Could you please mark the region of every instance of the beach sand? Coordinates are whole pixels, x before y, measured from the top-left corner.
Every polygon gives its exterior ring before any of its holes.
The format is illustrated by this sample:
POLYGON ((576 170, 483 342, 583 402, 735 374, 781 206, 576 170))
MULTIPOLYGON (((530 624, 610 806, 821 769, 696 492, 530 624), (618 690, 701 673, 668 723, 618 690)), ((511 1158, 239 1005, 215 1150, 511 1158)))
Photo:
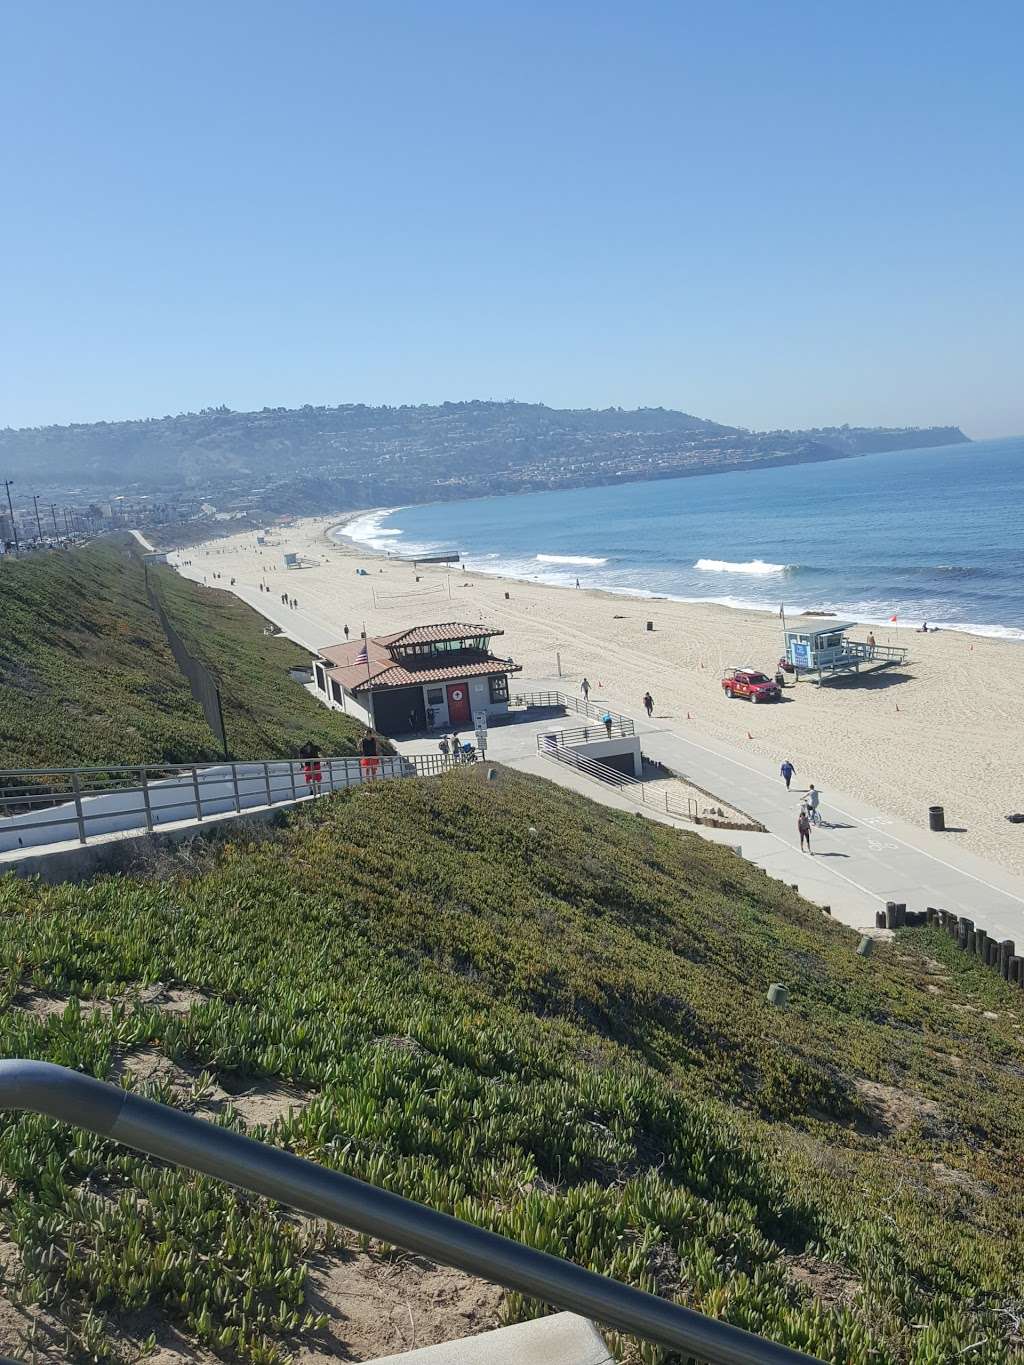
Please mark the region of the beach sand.
POLYGON ((654 722, 693 738, 714 737, 796 766, 799 785, 814 782, 827 808, 830 792, 846 792, 924 829, 929 804, 944 805, 950 841, 1024 875, 1024 826, 1007 823, 1006 813, 1024 810, 1024 645, 950 631, 924 635, 897 627, 873 629, 878 642, 908 646, 908 666, 819 688, 807 682, 786 690, 784 703, 758 706, 725 697, 719 682, 725 667, 752 665, 773 674, 783 648, 778 617, 713 605, 637 599, 430 566, 415 568, 328 538, 335 519, 306 519, 273 532, 274 543, 258 553, 253 532, 179 552, 171 560, 192 559, 185 574, 225 589, 234 576, 239 597, 270 614, 306 645, 319 646, 341 640, 345 623, 356 637, 364 624, 372 636, 419 623, 481 620, 506 631, 496 648, 523 666, 521 680, 575 693, 586 674, 596 697, 626 714, 643 715, 641 697, 649 688, 655 700, 654 722), (282 568, 282 553, 291 550, 318 563, 289 572, 282 568), (299 600, 299 610, 287 611, 279 601, 285 592, 299 600))

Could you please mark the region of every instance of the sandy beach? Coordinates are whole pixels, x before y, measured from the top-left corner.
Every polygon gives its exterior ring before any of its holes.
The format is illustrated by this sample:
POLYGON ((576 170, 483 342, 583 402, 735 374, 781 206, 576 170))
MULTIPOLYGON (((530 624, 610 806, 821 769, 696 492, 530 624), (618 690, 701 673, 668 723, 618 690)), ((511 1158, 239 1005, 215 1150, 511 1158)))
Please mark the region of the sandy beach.
POLYGON ((908 666, 819 688, 807 682, 786 690, 784 703, 767 706, 727 700, 719 683, 725 667, 750 665, 772 672, 782 651, 781 624, 776 616, 703 604, 633 599, 610 594, 388 560, 327 536, 338 519, 307 519, 276 531, 261 551, 252 532, 177 552, 171 558, 187 576, 233 591, 256 608, 265 607, 300 641, 314 648, 343 639, 343 626, 376 634, 415 624, 454 620, 485 621, 506 631, 500 647, 523 666, 522 681, 575 692, 585 674, 595 695, 623 713, 641 714, 641 697, 648 688, 655 699, 655 721, 686 734, 724 739, 779 761, 789 757, 803 782, 815 782, 827 807, 829 791, 846 792, 924 828, 931 803, 945 806, 949 841, 1024 874, 1024 826, 1007 823, 1007 813, 1024 810, 1024 648, 1020 643, 953 632, 923 634, 894 627, 874 630, 877 641, 909 647, 908 666), (284 552, 297 552, 307 563, 290 572, 281 565, 284 552), (281 616, 284 592, 300 604, 281 616))

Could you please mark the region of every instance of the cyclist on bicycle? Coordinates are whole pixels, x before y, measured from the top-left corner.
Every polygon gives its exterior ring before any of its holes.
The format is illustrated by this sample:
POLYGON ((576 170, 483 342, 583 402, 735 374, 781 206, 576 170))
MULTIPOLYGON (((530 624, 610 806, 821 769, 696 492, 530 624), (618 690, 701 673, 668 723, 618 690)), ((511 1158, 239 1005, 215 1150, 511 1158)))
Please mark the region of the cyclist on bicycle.
POLYGON ((821 817, 819 809, 820 793, 811 783, 805 797, 805 803, 808 809, 810 820, 816 824, 821 824, 821 817))

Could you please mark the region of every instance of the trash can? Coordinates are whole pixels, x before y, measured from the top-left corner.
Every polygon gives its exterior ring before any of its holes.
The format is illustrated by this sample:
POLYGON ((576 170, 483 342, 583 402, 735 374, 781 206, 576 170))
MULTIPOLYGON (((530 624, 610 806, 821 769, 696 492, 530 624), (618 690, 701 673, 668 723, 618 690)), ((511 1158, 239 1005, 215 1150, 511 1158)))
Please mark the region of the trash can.
POLYGON ((654 630, 654 625, 653 621, 649 620, 646 623, 646 629, 649 633, 654 630))
POLYGON ((929 828, 933 831, 945 831, 944 807, 935 805, 929 807, 929 828))

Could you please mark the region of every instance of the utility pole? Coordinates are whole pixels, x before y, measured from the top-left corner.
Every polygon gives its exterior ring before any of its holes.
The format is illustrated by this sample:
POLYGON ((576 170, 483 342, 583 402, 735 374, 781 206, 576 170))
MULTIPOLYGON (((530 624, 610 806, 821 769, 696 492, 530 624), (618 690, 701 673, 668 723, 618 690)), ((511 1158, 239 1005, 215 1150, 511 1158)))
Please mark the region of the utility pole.
POLYGON ((68 510, 65 506, 63 510, 63 514, 65 525, 66 535, 70 538, 71 533, 68 514, 68 510))
POLYGON ((15 520, 10 490, 12 485, 12 481, 8 479, 3 481, 7 496, 13 537, 15 546, 15 552, 16 558, 20 553, 20 548, 17 527, 15 520))
POLYGON ((56 516, 56 505, 51 502, 50 507, 52 520, 53 520, 54 531, 55 537, 59 537, 59 533, 56 516))
POLYGON ((38 541, 41 542, 43 538, 41 526, 41 522, 39 510, 39 504, 38 495, 32 495, 33 499, 37 524, 38 536, 38 541))

